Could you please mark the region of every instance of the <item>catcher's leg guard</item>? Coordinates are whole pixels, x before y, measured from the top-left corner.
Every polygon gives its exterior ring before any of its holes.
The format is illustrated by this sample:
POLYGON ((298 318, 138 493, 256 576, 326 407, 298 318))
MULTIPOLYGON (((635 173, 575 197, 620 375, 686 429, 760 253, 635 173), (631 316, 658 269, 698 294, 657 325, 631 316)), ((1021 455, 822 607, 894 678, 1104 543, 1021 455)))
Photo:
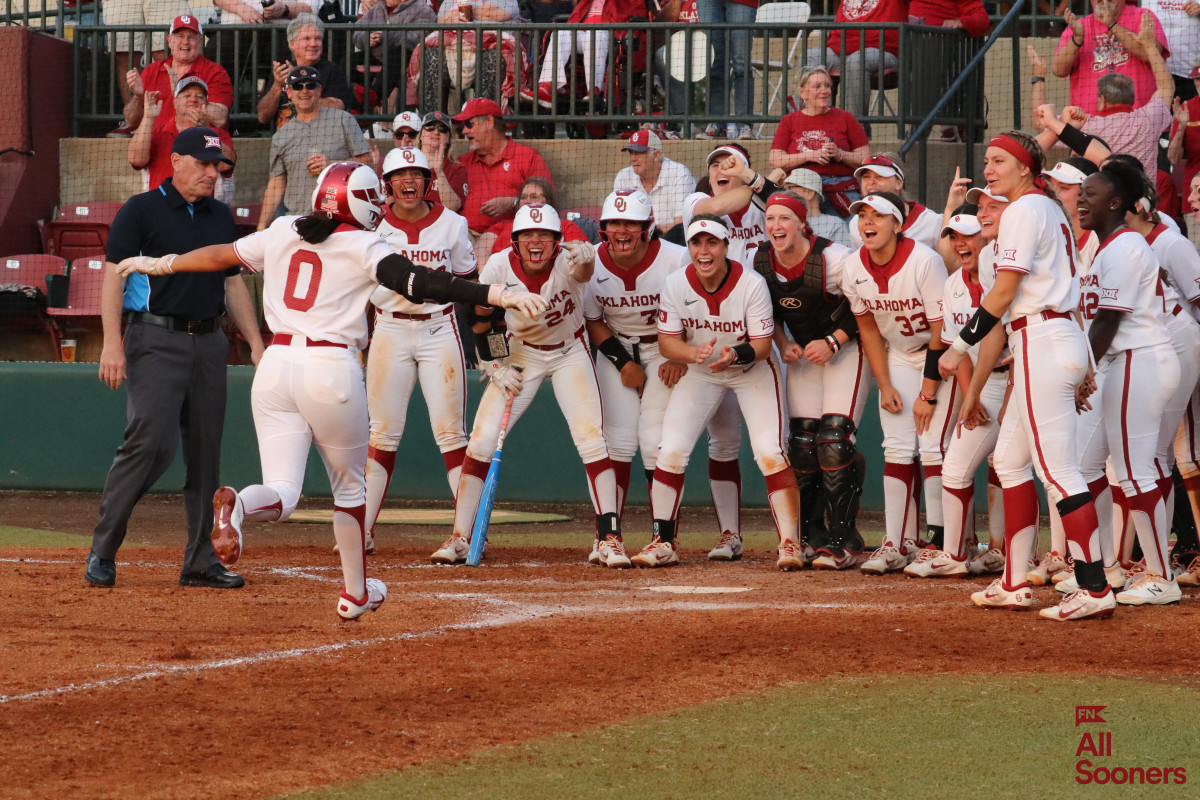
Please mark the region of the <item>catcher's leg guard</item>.
POLYGON ((855 424, 851 418, 840 415, 823 415, 817 441, 818 462, 823 476, 826 516, 828 521, 830 548, 861 550, 864 544, 856 528, 856 519, 862 488, 861 465, 863 461, 854 444, 855 424))
POLYGON ((815 549, 825 546, 829 537, 824 522, 824 506, 821 471, 817 454, 817 436, 821 420, 810 418, 791 418, 790 423, 790 436, 788 446, 788 455, 800 491, 801 535, 815 549))

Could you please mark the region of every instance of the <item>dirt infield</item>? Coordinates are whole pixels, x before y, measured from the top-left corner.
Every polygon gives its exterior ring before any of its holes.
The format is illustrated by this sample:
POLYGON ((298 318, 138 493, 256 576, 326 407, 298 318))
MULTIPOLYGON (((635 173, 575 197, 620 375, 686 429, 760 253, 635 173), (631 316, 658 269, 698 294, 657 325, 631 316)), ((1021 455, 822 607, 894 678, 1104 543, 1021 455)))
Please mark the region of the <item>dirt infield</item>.
MULTIPOLYGON (((1200 612, 1194 593, 1178 607, 1120 611, 1111 621, 1073 626, 1064 657, 1064 628, 1027 613, 985 612, 968 606, 967 593, 986 580, 934 582, 852 574, 778 573, 768 552, 752 552, 739 564, 715 565, 702 560, 708 533, 685 539, 684 567, 656 571, 616 572, 585 565, 585 533, 578 548, 495 548, 482 569, 431 567, 426 560, 437 528, 385 532, 368 568, 390 585, 388 604, 356 625, 336 622, 333 611, 341 576, 327 525, 251 529, 240 570, 248 582, 242 591, 220 592, 177 587, 178 550, 127 547, 118 558, 118 588, 88 589, 82 579, 85 549, 8 549, 0 552, 0 623, 6 656, 0 666, 0 707, 5 797, 261 797, 345 780, 536 737, 578 730, 787 683, 862 675, 865 688, 874 674, 1001 673, 1109 674, 1196 685, 1192 640, 1166 634, 1198 627, 1200 612), (666 585, 750 588, 729 594, 677 594, 648 591, 666 585)), ((96 495, 0 494, 0 524, 86 534, 95 520, 96 495)), ((130 541, 182 542, 179 498, 151 497, 138 509, 130 541)), ((630 540, 642 544, 646 520, 630 516, 630 540)), ((746 527, 768 527, 760 511, 747 515, 746 527)), ((549 530, 587 530, 589 523, 578 520, 549 530)), ((1047 606, 1057 594, 1041 589, 1034 600, 1047 606)), ((698 510, 691 531, 712 527, 698 510)), ((577 507, 562 512, 587 520, 577 507)))

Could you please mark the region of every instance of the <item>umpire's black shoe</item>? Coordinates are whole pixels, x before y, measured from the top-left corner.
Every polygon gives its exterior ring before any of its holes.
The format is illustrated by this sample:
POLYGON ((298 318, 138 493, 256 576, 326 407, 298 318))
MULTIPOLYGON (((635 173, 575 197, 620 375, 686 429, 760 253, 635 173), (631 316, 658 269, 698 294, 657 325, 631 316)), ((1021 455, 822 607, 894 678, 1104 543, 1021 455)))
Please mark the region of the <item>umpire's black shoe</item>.
POLYGON ((225 589, 235 589, 244 587, 244 580, 242 576, 228 571, 220 563, 211 565, 206 571, 195 573, 182 573, 179 580, 179 586, 225 589))
POLYGON ((93 553, 89 553, 85 579, 89 585, 100 587, 114 587, 116 580, 115 559, 103 559, 93 553))

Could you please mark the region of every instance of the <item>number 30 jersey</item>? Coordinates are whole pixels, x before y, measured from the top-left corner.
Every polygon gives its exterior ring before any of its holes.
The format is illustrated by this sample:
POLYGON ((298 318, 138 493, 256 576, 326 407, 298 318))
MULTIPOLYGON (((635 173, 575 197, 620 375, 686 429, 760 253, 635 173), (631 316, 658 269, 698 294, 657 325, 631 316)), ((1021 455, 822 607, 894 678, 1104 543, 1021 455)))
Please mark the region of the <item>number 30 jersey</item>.
POLYGON ((377 233, 342 224, 323 242, 313 245, 302 240, 292 226, 298 216, 279 217, 266 229, 234 242, 236 256, 250 270, 264 274, 263 301, 265 318, 272 332, 343 344, 361 349, 367 345, 367 302, 377 286, 376 269, 379 261, 395 252, 377 233))
POLYGON ((566 250, 560 251, 551 267, 536 275, 527 273, 513 249, 509 247, 491 255, 481 271, 480 282, 486 284, 500 283, 509 291, 528 291, 543 296, 549 303, 549 309, 536 320, 514 309, 505 310, 505 322, 512 335, 521 341, 539 345, 556 345, 571 340, 583 327, 583 297, 586 284, 575 280, 570 274, 566 250))
POLYGON ((931 324, 942 320, 944 286, 947 280, 947 272, 942 257, 926 246, 906 237, 901 237, 894 256, 887 264, 877 265, 872 262, 867 249, 863 248, 847 257, 843 264, 842 288, 856 317, 872 314, 891 353, 916 356, 928 348, 931 335, 931 324))

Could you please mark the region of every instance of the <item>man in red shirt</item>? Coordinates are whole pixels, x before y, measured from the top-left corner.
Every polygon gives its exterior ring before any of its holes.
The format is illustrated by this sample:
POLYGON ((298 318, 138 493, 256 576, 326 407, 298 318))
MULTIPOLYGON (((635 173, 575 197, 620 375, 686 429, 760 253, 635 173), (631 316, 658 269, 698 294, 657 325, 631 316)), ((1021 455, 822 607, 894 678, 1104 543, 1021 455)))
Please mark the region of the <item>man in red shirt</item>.
POLYGON ((486 232, 499 222, 512 218, 518 205, 520 189, 529 176, 540 175, 553 182, 545 161, 535 149, 508 139, 504 131, 503 111, 495 101, 485 98, 475 98, 467 102, 453 121, 462 125, 464 137, 472 148, 460 160, 467 173, 468 193, 460 212, 466 217, 471 232, 476 235, 486 232))
MULTIPOLYGON (((146 91, 143 117, 137 131, 127 148, 127 157, 134 170, 149 169, 147 190, 153 190, 174 173, 171 157, 172 147, 178 133, 194 126, 209 126, 207 120, 208 86, 197 76, 189 75, 176 83, 173 114, 161 114, 163 104, 157 92, 146 91)), ((219 163, 218 170, 223 179, 232 174, 236 158, 230 135, 225 128, 216 128, 225 160, 219 163)))
POLYGON ((188 75, 195 75, 206 83, 209 96, 207 110, 208 124, 215 128, 227 128, 229 111, 233 101, 233 92, 230 77, 223 67, 202 55, 203 41, 200 24, 196 17, 186 14, 176 17, 171 26, 168 41, 170 58, 151 63, 139 75, 136 70, 131 70, 125 75, 131 94, 124 108, 125 124, 133 130, 140 125, 145 104, 144 95, 148 90, 158 92, 160 98, 173 96, 176 83, 188 75))

